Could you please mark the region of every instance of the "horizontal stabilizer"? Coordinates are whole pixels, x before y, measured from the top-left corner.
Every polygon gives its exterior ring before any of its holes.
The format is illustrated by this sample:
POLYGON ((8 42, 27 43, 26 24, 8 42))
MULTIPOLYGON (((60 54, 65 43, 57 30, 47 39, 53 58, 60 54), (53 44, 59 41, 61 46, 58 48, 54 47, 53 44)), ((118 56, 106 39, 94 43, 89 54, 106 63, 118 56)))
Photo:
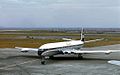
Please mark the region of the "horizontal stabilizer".
POLYGON ((104 40, 104 38, 100 39, 97 39, 93 40, 85 41, 85 43, 95 42, 104 40))

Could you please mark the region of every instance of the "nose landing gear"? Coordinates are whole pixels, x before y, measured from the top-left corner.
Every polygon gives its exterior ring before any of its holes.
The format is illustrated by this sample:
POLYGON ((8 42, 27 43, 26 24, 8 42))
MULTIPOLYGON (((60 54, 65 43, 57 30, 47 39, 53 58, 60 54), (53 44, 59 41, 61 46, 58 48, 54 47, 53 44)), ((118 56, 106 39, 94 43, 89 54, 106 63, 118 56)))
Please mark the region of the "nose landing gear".
POLYGON ((44 64, 45 66, 46 62, 45 56, 42 56, 41 63, 43 66, 44 64))

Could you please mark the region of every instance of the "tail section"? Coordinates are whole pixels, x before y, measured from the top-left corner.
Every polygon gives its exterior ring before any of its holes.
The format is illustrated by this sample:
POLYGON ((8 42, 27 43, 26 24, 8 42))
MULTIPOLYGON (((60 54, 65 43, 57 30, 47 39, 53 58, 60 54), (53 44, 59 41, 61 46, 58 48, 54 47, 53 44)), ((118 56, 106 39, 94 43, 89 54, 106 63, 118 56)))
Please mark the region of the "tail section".
POLYGON ((84 31, 82 27, 81 34, 81 41, 85 42, 83 41, 85 41, 84 36, 84 31))

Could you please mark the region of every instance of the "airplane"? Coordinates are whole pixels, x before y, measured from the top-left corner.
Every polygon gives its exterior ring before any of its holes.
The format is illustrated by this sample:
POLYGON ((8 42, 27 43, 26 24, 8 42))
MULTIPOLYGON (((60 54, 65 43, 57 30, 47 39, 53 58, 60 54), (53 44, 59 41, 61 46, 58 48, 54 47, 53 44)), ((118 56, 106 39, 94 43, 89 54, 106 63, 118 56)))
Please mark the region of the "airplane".
POLYGON ((105 38, 99 39, 98 39, 86 41, 85 41, 84 37, 85 38, 83 33, 84 31, 82 28, 81 32, 81 36, 80 34, 81 38, 80 40, 75 40, 64 38, 62 39, 66 41, 60 42, 50 43, 44 44, 38 48, 28 48, 18 47, 14 47, 20 50, 22 51, 20 52, 26 52, 33 51, 37 52, 38 56, 41 56, 42 60, 41 59, 41 64, 46 64, 46 59, 48 59, 54 57, 56 55, 64 54, 62 55, 67 54, 77 54, 79 58, 83 59, 82 53, 83 54, 89 54, 102 53, 109 54, 115 52, 120 52, 120 50, 97 50, 93 51, 87 50, 88 51, 81 50, 81 49, 85 43, 93 42, 100 41, 101 41, 105 38))

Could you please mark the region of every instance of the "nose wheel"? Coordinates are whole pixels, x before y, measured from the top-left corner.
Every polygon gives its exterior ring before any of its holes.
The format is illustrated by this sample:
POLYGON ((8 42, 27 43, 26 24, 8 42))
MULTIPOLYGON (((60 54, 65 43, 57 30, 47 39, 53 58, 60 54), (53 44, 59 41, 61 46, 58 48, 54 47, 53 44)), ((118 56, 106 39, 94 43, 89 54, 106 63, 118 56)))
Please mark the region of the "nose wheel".
POLYGON ((44 56, 42 56, 41 64, 44 65, 46 64, 46 61, 44 56))

